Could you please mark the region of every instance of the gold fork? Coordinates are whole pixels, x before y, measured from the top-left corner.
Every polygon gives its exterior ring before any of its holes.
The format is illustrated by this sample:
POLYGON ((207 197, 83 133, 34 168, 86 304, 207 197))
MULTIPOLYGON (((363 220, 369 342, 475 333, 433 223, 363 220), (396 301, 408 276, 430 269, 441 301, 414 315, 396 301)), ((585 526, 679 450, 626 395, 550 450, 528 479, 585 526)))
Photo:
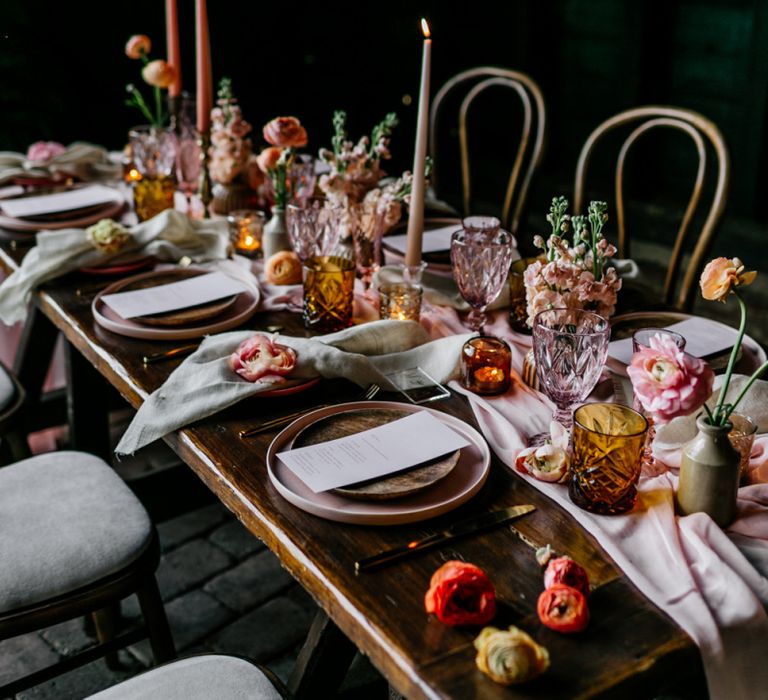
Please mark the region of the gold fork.
MULTIPOLYGON (((311 411, 336 405, 333 402, 316 406, 289 414, 266 422, 254 428, 239 431, 239 438, 244 439, 259 433, 268 431, 292 421, 302 416, 311 411)), ((380 390, 379 384, 371 384, 366 390, 360 400, 369 400, 375 397, 380 390)))

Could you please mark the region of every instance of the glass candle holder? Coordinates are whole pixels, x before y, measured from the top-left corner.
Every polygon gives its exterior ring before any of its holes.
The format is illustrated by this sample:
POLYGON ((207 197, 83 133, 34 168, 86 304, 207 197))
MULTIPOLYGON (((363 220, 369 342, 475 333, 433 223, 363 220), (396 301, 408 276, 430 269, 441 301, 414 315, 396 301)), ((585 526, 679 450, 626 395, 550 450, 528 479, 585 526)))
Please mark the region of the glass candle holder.
POLYGON ((648 422, 640 413, 622 404, 592 403, 580 406, 574 413, 572 436, 573 445, 569 494, 572 501, 581 508, 598 514, 616 514, 630 511, 634 506, 637 494, 637 483, 641 470, 648 422))
POLYGON ((229 229, 230 239, 237 252, 252 258, 259 258, 262 254, 262 240, 263 230, 266 218, 263 212, 256 210, 242 209, 230 212, 227 218, 229 229))
POLYGON ((133 162, 140 176, 132 181, 134 209, 139 221, 145 221, 166 209, 173 208, 176 186, 173 175, 176 152, 176 135, 169 129, 150 126, 140 126, 129 130, 129 136, 133 162))
POLYGON ((642 328, 634 332, 632 336, 632 340, 633 354, 645 348, 650 348, 650 342, 651 338, 657 335, 672 339, 680 350, 685 350, 686 339, 680 334, 665 328, 642 328))
POLYGON ((511 350, 509 346, 504 340, 489 336, 476 336, 468 340, 463 346, 461 354, 461 382, 463 386, 474 393, 486 395, 501 394, 509 389, 511 378, 511 350))
POLYGON ((381 319, 408 320, 419 321, 422 296, 422 289, 419 285, 404 283, 387 283, 379 286, 380 312, 381 319))
POLYGON ((748 469, 749 461, 758 427, 754 420, 748 416, 732 413, 729 418, 729 420, 733 426, 728 435, 730 442, 740 455, 740 478, 744 477, 748 469))

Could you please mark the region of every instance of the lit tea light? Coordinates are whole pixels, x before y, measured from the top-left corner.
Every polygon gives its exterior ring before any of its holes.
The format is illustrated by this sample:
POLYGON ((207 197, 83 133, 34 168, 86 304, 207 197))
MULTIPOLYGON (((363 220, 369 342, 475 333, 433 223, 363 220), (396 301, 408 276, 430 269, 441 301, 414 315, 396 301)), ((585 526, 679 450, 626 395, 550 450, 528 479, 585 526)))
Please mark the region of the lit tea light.
POLYGON ((126 172, 124 176, 125 182, 130 183, 137 182, 141 180, 142 176, 138 169, 134 167, 129 167, 126 172))
POLYGON ((465 343, 462 349, 461 360, 461 382, 464 387, 477 394, 497 394, 505 392, 510 387, 511 361, 511 351, 509 345, 501 339, 489 336, 478 336, 472 338, 465 343))
POLYGON ((265 216, 262 211, 252 210, 235 210, 228 215, 228 219, 231 241, 237 252, 250 257, 257 257, 261 254, 263 229, 265 221, 265 216))
POLYGON ((379 286, 380 304, 380 315, 382 319, 419 321, 422 295, 422 289, 419 285, 400 283, 395 284, 384 284, 379 286))

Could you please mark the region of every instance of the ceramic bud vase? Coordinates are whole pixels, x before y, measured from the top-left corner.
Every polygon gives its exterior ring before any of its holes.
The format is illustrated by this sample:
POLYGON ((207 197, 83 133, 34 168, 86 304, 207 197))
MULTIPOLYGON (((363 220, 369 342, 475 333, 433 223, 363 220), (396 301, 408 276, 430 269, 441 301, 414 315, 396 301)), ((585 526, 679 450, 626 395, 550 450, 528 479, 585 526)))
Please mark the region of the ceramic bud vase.
POLYGON ((285 208, 274 206, 271 209, 272 216, 263 229, 262 246, 264 259, 266 260, 276 253, 285 250, 291 250, 290 241, 288 237, 285 208))
POLYGON ((676 496, 678 511, 682 514, 701 512, 707 513, 720 527, 725 527, 733 521, 736 513, 736 506, 740 475, 740 454, 731 444, 728 435, 732 427, 730 421, 724 426, 714 426, 709 423, 705 415, 701 415, 695 420, 699 433, 689 442, 683 446, 678 489, 676 496))

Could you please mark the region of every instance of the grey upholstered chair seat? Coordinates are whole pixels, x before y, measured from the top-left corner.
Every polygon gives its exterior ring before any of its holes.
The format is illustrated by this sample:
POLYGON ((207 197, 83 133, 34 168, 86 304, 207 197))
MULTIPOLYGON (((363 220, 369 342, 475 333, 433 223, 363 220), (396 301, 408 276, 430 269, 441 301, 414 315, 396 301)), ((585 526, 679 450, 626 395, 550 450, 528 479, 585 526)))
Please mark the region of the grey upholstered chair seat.
POLYGON ((260 669, 246 660, 238 657, 211 654, 185 658, 154 669, 91 696, 88 700, 210 700, 281 700, 282 696, 269 679, 260 669))
POLYGON ((15 396, 16 392, 14 384, 6 369, 0 363, 0 413, 10 405, 15 396))
POLYGON ((63 451, 36 456, 0 469, 0 614, 66 594, 119 571, 136 559, 150 543, 153 530, 146 510, 114 470, 99 458, 84 453, 63 451))

